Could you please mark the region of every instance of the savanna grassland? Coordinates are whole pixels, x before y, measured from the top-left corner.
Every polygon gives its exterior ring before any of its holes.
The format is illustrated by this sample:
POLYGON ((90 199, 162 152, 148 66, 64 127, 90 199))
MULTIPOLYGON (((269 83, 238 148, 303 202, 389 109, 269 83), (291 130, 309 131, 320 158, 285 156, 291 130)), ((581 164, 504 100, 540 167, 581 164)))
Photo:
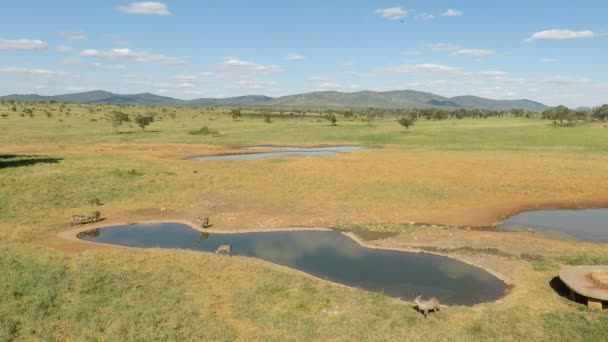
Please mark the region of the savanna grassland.
POLYGON ((326 340, 593 340, 608 340, 608 316, 562 297, 554 278, 563 264, 608 263, 608 253, 602 244, 550 240, 532 233, 486 231, 464 227, 493 226, 505 216, 529 208, 599 206, 608 204, 608 129, 598 122, 582 122, 573 127, 560 127, 538 118, 511 118, 420 120, 407 130, 397 124, 394 116, 376 117, 370 124, 363 117, 339 118, 335 128, 314 112, 300 117, 274 115, 268 124, 261 115, 232 118, 229 109, 182 107, 130 107, 66 104, 16 104, 0 104, 0 152, 0 340, 239 340, 243 341, 326 340), (198 216, 210 217, 216 230, 260 230, 293 227, 332 227, 346 230, 393 232, 387 239, 368 242, 373 245, 445 254, 484 267, 512 284, 504 299, 472 307, 448 307, 427 319, 414 311, 411 304, 379 294, 338 286, 258 260, 239 257, 225 258, 203 253, 174 250, 138 250, 87 244, 59 238, 58 233, 69 230, 69 216, 93 211, 86 201, 100 197, 103 224, 157 220, 193 220, 198 216), (238 146, 261 145, 319 146, 318 145, 373 145, 377 148, 324 157, 292 157, 246 161, 196 162, 184 158, 235 152, 238 146), (155 111, 155 121, 143 130, 134 123, 126 123, 114 130, 105 115, 118 110, 133 116, 155 111), (220 133, 204 135, 188 134, 205 126, 220 133))

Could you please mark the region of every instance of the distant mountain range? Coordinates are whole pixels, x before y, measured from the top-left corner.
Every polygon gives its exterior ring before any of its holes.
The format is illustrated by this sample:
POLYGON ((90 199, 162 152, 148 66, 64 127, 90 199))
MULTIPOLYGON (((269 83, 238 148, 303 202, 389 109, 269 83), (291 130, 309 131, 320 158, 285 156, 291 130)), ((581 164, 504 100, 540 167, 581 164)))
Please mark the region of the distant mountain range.
POLYGON ((202 98, 191 100, 184 100, 147 93, 135 94, 116 94, 105 91, 98 90, 80 93, 51 96, 43 96, 35 94, 2 96, 0 99, 9 99, 27 102, 46 102, 54 100, 60 102, 98 104, 149 105, 188 105, 211 106, 269 106, 291 108, 359 108, 363 107, 386 108, 408 108, 477 109, 500 110, 521 109, 531 111, 541 111, 550 108, 542 103, 524 99, 518 100, 495 100, 472 96, 460 96, 448 98, 430 93, 408 90, 399 90, 382 92, 366 91, 347 93, 332 91, 313 92, 274 98, 260 95, 252 95, 223 98, 202 98))

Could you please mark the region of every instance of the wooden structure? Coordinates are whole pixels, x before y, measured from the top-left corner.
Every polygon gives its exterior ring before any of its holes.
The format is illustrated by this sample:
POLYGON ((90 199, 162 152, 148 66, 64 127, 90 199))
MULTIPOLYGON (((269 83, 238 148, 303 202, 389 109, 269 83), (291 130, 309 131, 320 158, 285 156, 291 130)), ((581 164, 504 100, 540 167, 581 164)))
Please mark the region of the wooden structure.
POLYGON ((587 266, 573 266, 562 269, 559 273, 559 277, 570 290, 571 299, 575 299, 575 293, 585 298, 588 307, 602 310, 603 306, 603 303, 608 303, 608 284, 602 283, 595 280, 593 276, 602 273, 608 274, 608 265, 591 265, 587 266))

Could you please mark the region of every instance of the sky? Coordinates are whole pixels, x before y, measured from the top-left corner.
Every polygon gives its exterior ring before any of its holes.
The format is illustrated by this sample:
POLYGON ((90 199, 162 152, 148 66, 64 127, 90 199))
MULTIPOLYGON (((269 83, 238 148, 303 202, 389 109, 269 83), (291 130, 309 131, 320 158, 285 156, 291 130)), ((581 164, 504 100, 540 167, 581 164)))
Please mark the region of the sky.
POLYGON ((410 89, 446 96, 473 95, 496 99, 530 99, 550 105, 593 106, 608 102, 608 20, 608 0, 532 0, 523 1, 453 0, 368 1, 322 0, 292 1, 180 0, 157 2, 102 0, 2 0, 0 27, 0 95, 33 93, 53 95, 101 89, 122 94, 147 92, 184 99, 249 95, 281 96, 305 92, 333 90, 348 92, 367 90, 380 91, 410 89))

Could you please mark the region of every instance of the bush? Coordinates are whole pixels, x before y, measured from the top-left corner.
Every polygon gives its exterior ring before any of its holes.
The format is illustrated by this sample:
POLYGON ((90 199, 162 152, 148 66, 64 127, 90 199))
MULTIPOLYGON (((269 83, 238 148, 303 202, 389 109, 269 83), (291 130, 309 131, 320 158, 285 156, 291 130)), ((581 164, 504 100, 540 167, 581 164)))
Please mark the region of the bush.
POLYGON ((215 135, 219 134, 219 131, 209 129, 208 126, 204 126, 198 130, 190 131, 189 134, 194 135, 215 135))
POLYGON ((144 174, 143 173, 135 169, 131 169, 125 170, 115 169, 112 173, 113 173, 113 175, 124 178, 128 178, 141 176, 144 174))
POLYGON ((407 129, 411 126, 413 126, 415 120, 413 116, 409 115, 405 115, 401 117, 396 121, 399 123, 399 124, 407 129))
POLYGON ((336 126, 337 119, 335 115, 336 114, 330 113, 323 117, 331 123, 331 126, 336 126))

